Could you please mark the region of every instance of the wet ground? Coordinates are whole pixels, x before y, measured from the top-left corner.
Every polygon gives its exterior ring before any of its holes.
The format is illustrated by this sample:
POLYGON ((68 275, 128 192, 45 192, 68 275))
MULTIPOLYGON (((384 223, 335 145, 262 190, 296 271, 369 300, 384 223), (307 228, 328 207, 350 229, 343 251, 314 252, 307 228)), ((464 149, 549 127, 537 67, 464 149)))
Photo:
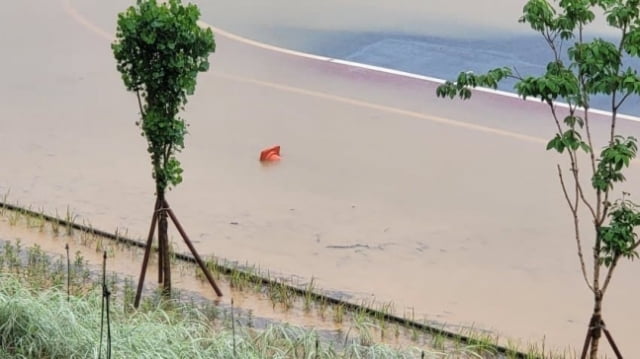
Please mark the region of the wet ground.
MULTIPOLYGON (((555 174, 556 156, 543 150, 553 128, 544 106, 481 92, 466 104, 436 99, 434 83, 273 52, 219 35, 210 73, 201 76, 185 116, 191 124, 186 150, 180 156, 185 168, 185 182, 169 194, 169 200, 201 252, 255 264, 286 276, 316 277, 319 287, 349 292, 353 296, 395 302, 398 309, 411 308, 418 316, 445 322, 471 324, 526 341, 546 340, 547 344, 560 348, 581 344, 590 310, 590 296, 580 277, 569 216, 555 174), (262 167, 256 159, 260 150, 275 143, 283 147, 283 160, 276 166, 262 167)), ((117 13, 126 7, 127 1, 63 0, 33 4, 13 2, 0 13, 1 42, 6 54, 0 61, 0 151, 3 155, 0 194, 10 190, 9 200, 63 215, 68 204, 81 218, 104 230, 127 229, 131 236, 144 236, 153 206, 153 187, 144 140, 134 125, 137 116, 134 96, 124 91, 109 48, 117 13)), ((608 324, 627 355, 639 354, 634 333, 640 331, 637 284, 638 266, 623 264, 614 279, 605 310, 608 324)), ((628 174, 631 193, 640 177, 640 167, 634 164, 628 174)), ((626 133, 638 133, 638 123, 626 121, 619 126, 626 133)))
MULTIPOLYGON (((263 330, 273 325, 285 325, 314 332, 318 336, 320 345, 329 345, 340 350, 353 341, 366 345, 383 344, 401 350, 416 349, 439 357, 445 355, 463 358, 476 357, 480 351, 476 346, 427 331, 404 325, 368 314, 359 307, 353 310, 344 303, 351 298, 347 292, 327 292, 315 286, 314 281, 294 276, 287 278, 271 277, 269 270, 217 261, 227 269, 233 269, 233 273, 223 273, 213 268, 211 273, 224 296, 218 297, 194 263, 177 258, 172 261, 172 298, 178 302, 196 307, 208 316, 215 324, 229 327, 232 320, 243 330, 263 330), (260 275, 273 281, 268 284, 251 280, 251 275, 260 275), (335 303, 326 298, 341 298, 343 302, 335 303), (293 291, 294 287, 308 292, 297 294, 293 291), (318 293, 327 297, 319 298, 318 293)), ((118 241, 101 236, 90 229, 78 229, 44 219, 38 214, 33 215, 0 208, 0 270, 25 274, 37 270, 56 276, 61 273, 65 284, 67 275, 71 276, 70 292, 75 293, 82 286, 100 286, 103 278, 111 294, 112 306, 132 305, 140 272, 140 258, 143 254, 143 247, 124 241, 118 241), (67 272, 67 255, 71 272, 67 272)), ((386 314, 438 329, 445 328, 451 333, 478 340, 493 338, 493 333, 477 328, 430 321, 419 321, 412 312, 397 313, 392 303, 380 303, 368 301, 359 304, 386 314)), ((158 270, 155 250, 150 258, 142 291, 141 307, 161 300, 156 274, 158 270)), ((46 273, 36 273, 32 279, 46 280, 46 273)), ((491 358, 504 358, 499 353, 492 353, 491 358)))
MULTIPOLYGON (((233 300, 236 319, 240 324, 263 330, 267 325, 277 323, 286 323, 303 328, 315 329, 327 339, 338 340, 340 334, 349 328, 350 322, 334 323, 331 310, 325 310, 326 319, 321 318, 315 311, 315 302, 310 311, 304 311, 300 303, 286 309, 277 302, 272 302, 262 291, 253 289, 253 283, 243 283, 243 289, 231 287, 229 278, 215 273, 216 282, 224 293, 224 297, 218 297, 206 281, 197 279, 194 264, 176 260, 172 265, 173 281, 173 295, 186 303, 192 302, 204 308, 214 307, 218 312, 218 319, 229 319, 231 309, 231 300, 233 300)), ((31 218, 32 228, 25 224, 25 217, 21 216, 17 224, 10 224, 13 213, 7 217, 0 216, 0 227, 2 235, 0 239, 0 249, 7 244, 14 246, 19 245, 24 254, 36 246, 49 256, 52 263, 59 259, 66 263, 66 254, 65 245, 69 246, 70 262, 75 263, 79 257, 86 261, 87 268, 90 272, 90 280, 99 283, 102 273, 103 253, 107 251, 107 284, 119 301, 122 301, 122 289, 125 278, 136 286, 140 272, 140 261, 135 260, 143 255, 143 249, 136 247, 118 244, 114 241, 75 230, 70 237, 62 225, 59 234, 53 235, 50 229, 51 223, 46 223, 44 231, 40 230, 38 219, 31 218)), ((157 296, 157 261, 153 255, 149 263, 142 298, 151 299, 157 296)))

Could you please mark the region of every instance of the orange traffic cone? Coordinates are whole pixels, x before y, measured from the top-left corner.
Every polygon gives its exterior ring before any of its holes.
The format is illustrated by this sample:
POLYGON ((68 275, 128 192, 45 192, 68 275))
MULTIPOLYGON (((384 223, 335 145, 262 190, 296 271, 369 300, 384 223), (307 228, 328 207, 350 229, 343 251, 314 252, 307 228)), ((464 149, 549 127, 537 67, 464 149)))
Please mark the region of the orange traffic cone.
POLYGON ((267 161, 271 162, 273 161, 277 161, 281 159, 280 152, 280 146, 278 145, 279 146, 274 146, 261 151, 260 156, 260 161, 263 162, 267 161))

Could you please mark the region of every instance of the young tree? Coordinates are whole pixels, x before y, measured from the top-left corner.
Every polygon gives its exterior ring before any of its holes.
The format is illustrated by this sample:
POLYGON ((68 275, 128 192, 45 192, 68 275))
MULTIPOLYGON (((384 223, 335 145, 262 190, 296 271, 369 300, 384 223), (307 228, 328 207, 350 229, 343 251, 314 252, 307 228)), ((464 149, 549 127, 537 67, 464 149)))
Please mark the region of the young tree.
MULTIPOLYGON (((167 228, 167 215, 171 215, 165 197, 166 190, 181 183, 183 171, 175 155, 184 148, 184 137, 187 132, 187 126, 183 118, 177 116, 187 103, 187 96, 194 93, 198 73, 209 69, 209 54, 215 51, 215 44, 211 28, 203 29, 196 24, 201 13, 195 5, 183 5, 180 0, 169 0, 160 4, 155 0, 137 0, 136 4, 118 15, 116 39, 112 46, 118 69, 128 90, 136 93, 141 117, 137 123, 147 141, 152 165, 152 175, 155 181, 156 202, 149 241, 153 236, 154 225, 157 218, 159 249, 159 279, 167 295, 171 291, 171 282, 167 228)), ((141 276, 141 283, 144 278, 145 262, 141 276)))
POLYGON ((566 156, 568 168, 557 166, 557 173, 564 197, 571 213, 580 268, 586 284, 593 295, 594 305, 581 358, 597 358, 600 338, 604 332, 618 357, 622 358, 603 321, 603 301, 615 270, 620 260, 638 257, 637 249, 640 244, 635 229, 640 223, 639 207, 630 201, 628 193, 623 192, 619 200, 611 200, 615 196, 614 187, 625 180, 623 172, 637 155, 637 142, 635 138, 620 135, 616 128, 620 107, 629 99, 640 94, 640 77, 630 62, 640 56, 640 0, 561 0, 551 3, 546 0, 529 0, 524 7, 520 22, 526 23, 544 38, 552 55, 544 73, 539 76, 522 76, 514 69, 506 67, 490 70, 485 74, 461 73, 455 82, 448 81, 437 88, 437 96, 442 97, 469 99, 472 93, 470 89, 479 86, 494 88, 505 78, 516 78, 515 89, 521 98, 536 97, 547 105, 557 130, 546 148, 566 156), (607 97, 610 102, 606 143, 596 144, 589 109, 595 95, 607 97), (609 26, 617 30, 617 37, 613 42, 597 37, 588 39, 586 30, 596 17, 596 13, 604 15, 609 26), (580 219, 585 211, 592 224, 592 233, 580 233, 580 219), (586 261, 583 254, 586 238, 593 240, 592 253, 593 262, 586 261), (585 161, 589 182, 581 173, 585 161), (558 106, 559 100, 568 104, 568 109, 558 106), (587 270, 588 265, 592 265, 592 271, 587 270))

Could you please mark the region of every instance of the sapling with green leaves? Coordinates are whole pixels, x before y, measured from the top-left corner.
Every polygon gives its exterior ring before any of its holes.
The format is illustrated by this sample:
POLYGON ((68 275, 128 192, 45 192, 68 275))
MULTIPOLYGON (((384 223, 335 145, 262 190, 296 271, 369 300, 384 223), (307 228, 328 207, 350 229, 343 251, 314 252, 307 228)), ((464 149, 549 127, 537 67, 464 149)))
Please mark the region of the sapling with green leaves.
MULTIPOLYGON (((456 81, 447 81, 436 89, 437 96, 442 97, 469 99, 472 94, 471 88, 479 86, 495 89, 502 80, 509 78, 516 79, 515 89, 520 98, 537 98, 547 105, 556 131, 545 148, 565 156, 567 165, 557 165, 557 173, 564 197, 571 213, 580 268, 584 280, 593 295, 594 305, 581 358, 597 359, 601 334, 610 335, 603 321, 603 300, 619 261, 638 257, 639 240, 635 230, 640 224, 640 210, 627 193, 616 191, 616 186, 625 181, 624 170, 629 167, 637 152, 637 139, 619 133, 617 125, 621 106, 640 94, 640 78, 632 63, 640 57, 640 0, 529 0, 524 7, 520 22, 526 24, 543 37, 550 50, 551 57, 543 74, 538 76, 523 76, 515 68, 505 67, 493 69, 484 74, 460 73, 456 81), (607 133, 596 133, 590 110, 594 96, 608 97, 607 133), (618 33, 614 40, 591 36, 588 31, 596 16, 604 16, 607 24, 618 33), (586 212, 592 224, 590 233, 581 233, 580 220, 586 212), (585 260, 584 250, 587 238, 592 239, 592 264, 585 260), (607 139, 600 144, 595 142, 601 135, 607 139), (590 263, 593 269, 586 270, 590 263), (567 105, 558 106, 561 101, 567 105)), ((618 350, 614 342, 609 339, 614 351, 618 350)))
POLYGON ((116 39, 112 47, 125 87, 136 94, 139 107, 140 119, 137 123, 148 143, 147 149, 151 157, 152 171, 157 199, 154 214, 158 214, 158 235, 161 267, 159 277, 168 295, 171 287, 169 248, 167 230, 167 216, 165 194, 168 189, 181 183, 183 170, 176 156, 184 147, 184 139, 187 132, 187 123, 179 114, 186 104, 188 96, 195 92, 197 73, 209 70, 209 56, 215 49, 215 42, 211 29, 198 26, 200 11, 196 5, 183 5, 180 0, 171 0, 160 2, 153 0, 137 0, 136 4, 118 15, 116 39))

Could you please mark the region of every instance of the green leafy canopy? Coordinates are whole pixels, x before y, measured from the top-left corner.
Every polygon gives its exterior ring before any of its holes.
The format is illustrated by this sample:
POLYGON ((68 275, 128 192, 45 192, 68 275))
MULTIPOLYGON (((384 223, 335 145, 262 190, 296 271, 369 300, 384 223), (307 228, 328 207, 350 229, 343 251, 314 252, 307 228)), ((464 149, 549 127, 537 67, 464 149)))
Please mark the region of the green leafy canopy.
POLYGON ((634 230, 640 223, 640 213, 637 205, 630 201, 622 198, 614 203, 609 214, 610 219, 609 224, 600 228, 598 234, 601 238, 603 244, 600 251, 600 259, 601 263, 608 267, 617 262, 620 257, 631 259, 638 258, 638 254, 636 250, 638 237, 634 230))
POLYGON ((151 155, 154 177, 158 191, 163 191, 170 185, 178 185, 182 180, 182 169, 174 154, 184 149, 184 137, 187 132, 187 124, 177 115, 187 103, 187 97, 195 92, 197 73, 209 70, 209 54, 215 51, 215 44, 212 31, 198 26, 197 22, 200 16, 199 10, 194 4, 184 5, 178 0, 169 0, 160 4, 155 0, 137 0, 136 5, 119 14, 117 25, 116 40, 111 46, 124 83, 127 89, 137 94, 141 113, 141 121, 137 122, 148 142, 148 151, 151 155))

